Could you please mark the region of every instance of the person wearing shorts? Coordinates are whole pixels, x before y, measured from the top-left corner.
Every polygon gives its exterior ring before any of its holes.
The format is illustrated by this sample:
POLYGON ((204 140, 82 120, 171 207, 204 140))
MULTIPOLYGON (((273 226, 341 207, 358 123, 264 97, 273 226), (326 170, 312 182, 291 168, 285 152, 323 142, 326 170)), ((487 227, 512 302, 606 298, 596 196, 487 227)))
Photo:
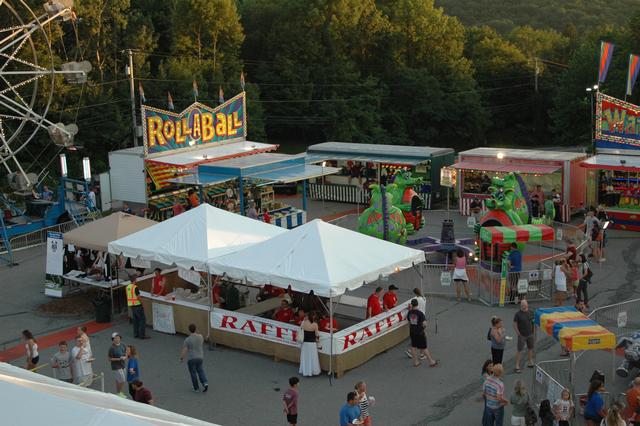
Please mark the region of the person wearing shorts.
POLYGON ((289 382, 290 388, 285 392, 283 396, 283 400, 284 412, 286 416, 288 424, 291 426, 296 426, 297 424, 298 411, 297 410, 298 392, 299 378, 294 376, 294 377, 289 378, 289 382))
POLYGON ((411 299, 411 308, 407 315, 407 319, 410 325, 410 334, 412 358, 414 361, 414 366, 417 367, 420 365, 420 360, 417 354, 418 350, 426 357, 431 367, 438 365, 438 361, 433 359, 427 347, 426 330, 426 318, 423 312, 418 309, 418 301, 415 299, 411 299))
POLYGON ((115 331, 112 335, 112 344, 109 349, 108 356, 114 376, 116 388, 116 392, 120 397, 127 398, 123 391, 124 385, 126 382, 125 363, 127 359, 126 352, 126 346, 121 341, 121 336, 115 331))
POLYGON ((467 301, 471 301, 470 293, 468 285, 469 280, 466 271, 466 258, 462 249, 458 248, 455 254, 454 267, 453 276, 452 276, 455 286, 457 301, 460 301, 461 287, 463 287, 465 294, 467 298, 467 301))
POLYGON ((533 314, 529 309, 527 300, 520 300, 520 310, 514 315, 514 328, 518 337, 517 342, 517 350, 515 360, 515 373, 521 373, 520 360, 521 352, 527 347, 528 362, 527 367, 532 368, 534 367, 533 361, 534 335, 533 314))

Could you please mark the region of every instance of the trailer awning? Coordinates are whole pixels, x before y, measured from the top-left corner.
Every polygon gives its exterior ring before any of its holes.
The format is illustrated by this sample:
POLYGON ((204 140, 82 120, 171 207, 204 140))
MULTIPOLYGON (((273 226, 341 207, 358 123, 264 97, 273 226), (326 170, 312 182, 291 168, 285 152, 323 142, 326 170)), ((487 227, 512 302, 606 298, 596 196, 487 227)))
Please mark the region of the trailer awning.
POLYGON ((200 175, 194 174, 184 176, 170 179, 166 181, 176 184, 181 185, 190 185, 195 186, 200 185, 205 186, 219 184, 234 180, 237 178, 235 176, 223 175, 204 174, 200 175))
POLYGON ((517 172, 527 174, 548 174, 553 173, 563 167, 559 165, 524 164, 505 163, 477 161, 469 160, 465 160, 454 164, 451 166, 457 169, 502 172, 517 172))
POLYGON ((218 144, 205 148, 175 153, 151 158, 147 158, 147 161, 163 164, 190 168, 202 164, 243 156, 272 151, 276 150, 278 145, 247 141, 246 140, 224 144, 218 144))
POLYGON ((338 173, 341 168, 329 167, 324 167, 306 164, 307 165, 295 165, 252 174, 245 176, 248 178, 269 181, 275 183, 290 183, 338 173))
POLYGON ((552 227, 546 225, 532 224, 527 225, 513 226, 497 226, 481 227, 480 232, 480 237, 482 241, 490 243, 505 243, 539 241, 544 241, 553 240, 554 236, 554 232, 552 227))
POLYGON ((639 156, 604 154, 598 154, 580 163, 581 166, 587 168, 623 171, 636 172, 640 171, 640 156, 639 156))

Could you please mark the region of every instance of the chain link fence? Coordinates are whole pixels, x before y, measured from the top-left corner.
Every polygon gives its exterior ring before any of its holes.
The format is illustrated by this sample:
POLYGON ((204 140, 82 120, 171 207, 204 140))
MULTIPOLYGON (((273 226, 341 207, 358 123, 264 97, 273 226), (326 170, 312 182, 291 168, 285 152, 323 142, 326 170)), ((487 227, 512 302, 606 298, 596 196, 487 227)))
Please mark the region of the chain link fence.
MULTIPOLYGON (((33 232, 17 236, 10 238, 9 243, 12 251, 17 251, 45 244, 47 239, 47 232, 57 232, 64 233, 79 226, 75 221, 69 221, 44 228, 33 232)), ((0 254, 5 254, 8 250, 0 239, 0 254)))

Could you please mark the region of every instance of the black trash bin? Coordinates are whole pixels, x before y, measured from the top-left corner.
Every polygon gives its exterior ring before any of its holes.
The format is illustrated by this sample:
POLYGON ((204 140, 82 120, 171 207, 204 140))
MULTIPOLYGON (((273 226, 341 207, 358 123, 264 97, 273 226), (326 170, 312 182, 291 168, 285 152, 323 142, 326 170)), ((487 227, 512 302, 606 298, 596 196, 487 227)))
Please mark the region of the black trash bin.
POLYGON ((107 323, 111 322, 111 303, 109 297, 97 297, 93 302, 95 309, 95 319, 97 323, 107 323))

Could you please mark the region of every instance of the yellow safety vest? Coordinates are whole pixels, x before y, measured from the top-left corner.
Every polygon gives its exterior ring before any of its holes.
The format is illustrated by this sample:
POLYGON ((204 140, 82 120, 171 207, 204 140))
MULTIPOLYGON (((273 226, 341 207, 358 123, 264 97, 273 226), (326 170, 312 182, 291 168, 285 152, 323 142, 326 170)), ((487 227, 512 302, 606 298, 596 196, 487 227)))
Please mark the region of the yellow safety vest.
POLYGON ((137 284, 131 283, 126 286, 126 288, 127 306, 131 307, 132 306, 140 306, 141 304, 141 300, 135 292, 137 288, 137 284))

